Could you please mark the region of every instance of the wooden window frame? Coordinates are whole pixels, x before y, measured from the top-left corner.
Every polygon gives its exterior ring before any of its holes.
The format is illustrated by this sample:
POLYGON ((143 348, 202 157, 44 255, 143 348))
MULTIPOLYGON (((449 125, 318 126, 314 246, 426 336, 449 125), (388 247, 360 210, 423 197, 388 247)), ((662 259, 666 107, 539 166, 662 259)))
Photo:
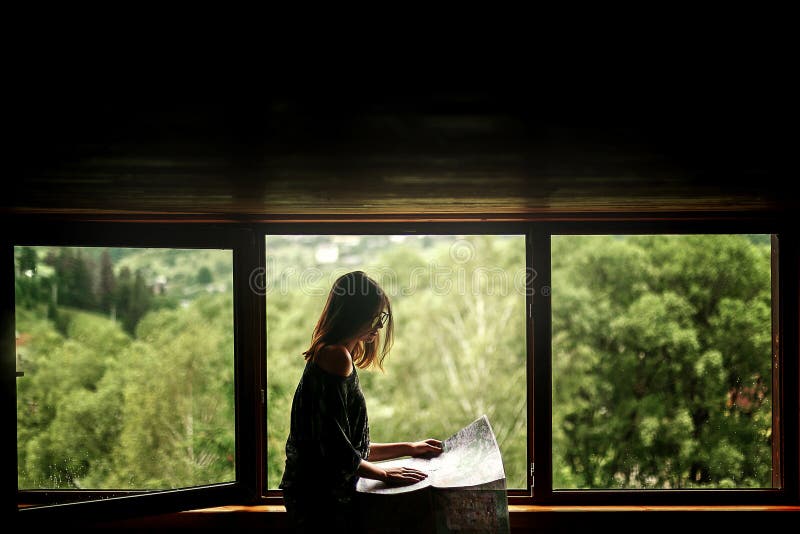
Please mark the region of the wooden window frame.
MULTIPOLYGON (((270 235, 517 235, 525 237, 526 253, 526 269, 532 267, 530 262, 529 225, 516 222, 419 222, 400 222, 342 223, 332 222, 323 224, 307 223, 282 224, 278 223, 264 225, 260 228, 264 238, 270 235)), ((526 445, 528 464, 533 457, 533 444, 531 428, 532 414, 532 365, 531 322, 528 318, 526 325, 527 400, 526 405, 528 424, 527 441, 526 445)), ((282 491, 265 487, 268 479, 265 465, 262 474, 263 485, 260 489, 264 504, 274 505, 283 503, 282 491)), ((509 502, 529 503, 532 496, 531 488, 532 478, 530 470, 526 469, 527 489, 508 489, 509 502)), ((525 309, 528 310, 531 303, 530 291, 526 291, 525 309)), ((262 438, 266 444, 266 427, 262 438)), ((266 374, 263 378, 266 392, 266 374)))
MULTIPOLYGON (((799 505, 800 447, 798 408, 800 404, 800 338, 800 240, 788 217, 709 214, 692 216, 681 214, 578 214, 553 217, 505 217, 503 221, 484 218, 450 216, 448 221, 409 218, 287 218, 277 221, 166 219, 154 220, 139 216, 124 221, 115 218, 22 216, 12 218, 13 226, 2 238, 3 260, 0 264, 0 284, 2 324, 2 414, 5 425, 16 424, 13 328, 14 308, 14 245, 112 246, 190 248, 220 247, 233 250, 234 268, 237 477, 235 483, 170 491, 121 493, 101 500, 20 508, 20 492, 13 509, 29 520, 78 517, 121 518, 231 504, 250 505, 282 505, 280 491, 266 489, 266 407, 263 402, 266 386, 266 297, 250 290, 250 275, 266 268, 265 236, 269 234, 400 234, 404 233, 477 234, 513 233, 526 235, 526 264, 538 273, 526 302, 534 311, 526 327, 528 362, 528 451, 537 468, 532 492, 509 492, 510 506, 676 506, 799 505), (781 340, 774 351, 774 381, 780 388, 779 398, 775 399, 773 420, 779 435, 773 462, 778 489, 653 490, 552 490, 551 462, 551 323, 549 298, 536 289, 549 284, 551 263, 549 241, 554 234, 767 234, 776 235, 781 251, 773 265, 774 314, 778 314, 772 341, 781 340)), ((5 488, 17 490, 17 458, 2 468, 5 488)), ((43 500, 55 497, 57 492, 41 492, 43 500)))
MULTIPOLYGON (((772 294, 777 297, 777 303, 773 301, 773 386, 779 385, 773 412, 773 476, 775 488, 755 489, 630 490, 596 489, 589 490, 565 489, 554 490, 552 486, 552 469, 545 469, 534 490, 535 505, 600 506, 658 506, 777 505, 798 504, 798 419, 780 415, 798 413, 798 306, 798 280, 789 273, 798 272, 797 262, 798 250, 796 233, 780 218, 760 217, 706 218, 695 220, 665 217, 654 217, 648 220, 614 220, 558 221, 549 223, 534 235, 535 249, 545 251, 534 263, 543 285, 548 285, 551 277, 550 239, 553 235, 716 234, 769 234, 773 236, 772 279, 772 294), (777 254, 776 242, 780 244, 781 254, 777 254)), ((538 340, 535 349, 535 389, 548 392, 535 398, 535 419, 547 421, 534 427, 546 430, 537 434, 534 447, 537 463, 552 466, 552 442, 550 433, 552 404, 551 339, 551 311, 549 298, 539 295, 533 307, 541 312, 535 316, 534 339, 538 340)))
MULTIPOLYGON (((14 309, 14 246, 126 247, 149 248, 225 249, 231 251, 233 275, 234 379, 236 422, 235 481, 169 490, 104 491, 100 490, 20 490, 17 486, 17 471, 16 454, 13 463, 13 477, 9 468, 7 485, 14 481, 17 509, 21 516, 34 521, 66 520, 89 515, 97 519, 125 517, 206 507, 224 503, 252 501, 257 493, 257 455, 256 434, 251 423, 256 417, 260 397, 256 394, 253 381, 245 378, 254 375, 253 343, 258 343, 259 324, 263 318, 258 302, 248 285, 248 274, 254 270, 256 244, 249 229, 226 225, 210 224, 180 225, 145 222, 134 223, 108 222, 60 222, 32 220, 16 227, 4 239, 3 248, 6 261, 2 267, 3 317, 13 325, 14 309)), ((16 385, 7 381, 4 374, 5 420, 16 427, 16 385)), ((14 365, 13 327, 3 331, 4 366, 14 365)))

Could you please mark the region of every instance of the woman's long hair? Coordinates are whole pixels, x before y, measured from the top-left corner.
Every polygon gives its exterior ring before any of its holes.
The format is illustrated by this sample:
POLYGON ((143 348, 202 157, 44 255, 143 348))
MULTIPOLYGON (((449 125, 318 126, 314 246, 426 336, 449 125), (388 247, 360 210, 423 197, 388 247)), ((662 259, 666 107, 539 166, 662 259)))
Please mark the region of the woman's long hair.
POLYGON ((388 314, 388 319, 379 333, 374 342, 359 341, 352 352, 353 362, 358 368, 365 368, 376 365, 382 370, 382 364, 393 343, 393 319, 389 298, 376 282, 362 271, 353 271, 339 277, 332 286, 323 310, 314 330, 310 347, 304 354, 306 361, 312 358, 323 345, 338 343, 364 333, 370 329, 372 321, 385 310, 388 314), (382 339, 383 343, 380 352, 377 347, 382 339))

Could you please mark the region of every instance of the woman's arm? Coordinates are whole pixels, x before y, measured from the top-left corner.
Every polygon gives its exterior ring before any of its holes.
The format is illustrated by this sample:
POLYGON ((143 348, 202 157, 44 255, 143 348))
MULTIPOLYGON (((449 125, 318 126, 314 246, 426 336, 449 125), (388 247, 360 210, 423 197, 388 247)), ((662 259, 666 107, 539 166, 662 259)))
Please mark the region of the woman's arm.
POLYGON ((369 452, 368 457, 369 461, 373 462, 397 458, 411 455, 411 442, 401 442, 399 443, 371 443, 369 447, 369 452))
POLYGON ((442 452, 442 442, 433 438, 418 442, 382 443, 374 443, 370 444, 368 457, 370 461, 362 460, 358 467, 357 472, 360 477, 379 480, 389 485, 401 486, 414 484, 426 478, 427 474, 416 469, 404 467, 394 467, 384 468, 379 464, 372 463, 382 460, 386 460, 406 456, 436 456, 442 452))
POLYGON ((435 439, 428 439, 423 441, 415 442, 381 443, 370 443, 368 458, 372 462, 397 458, 405 456, 436 456, 442 453, 442 442, 435 439))

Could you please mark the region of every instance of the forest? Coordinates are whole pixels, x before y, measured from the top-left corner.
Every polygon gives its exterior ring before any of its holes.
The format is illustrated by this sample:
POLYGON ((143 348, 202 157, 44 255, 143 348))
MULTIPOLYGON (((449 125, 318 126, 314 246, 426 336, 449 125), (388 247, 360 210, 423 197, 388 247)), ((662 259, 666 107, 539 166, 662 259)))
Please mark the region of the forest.
MULTIPOLYGON (((656 236, 553 236, 552 241, 552 395, 553 483, 555 489, 772 487, 772 325, 770 236, 759 235, 660 235, 656 236)), ((230 251, 206 250, 43 247, 15 247, 17 360, 17 444, 20 489, 169 489, 235 480, 232 260, 230 251)), ((526 282, 536 282, 536 273, 525 268, 525 238, 521 235, 416 236, 321 236, 267 236, 267 272, 262 284, 251 289, 267 294, 267 472, 269 488, 276 488, 282 474, 291 400, 305 362, 302 356, 333 280, 349 270, 362 269, 378 281, 391 298, 396 340, 383 369, 359 371, 368 407, 372 440, 381 442, 444 438, 486 413, 500 445, 509 488, 525 488, 528 468, 526 374, 526 282)))

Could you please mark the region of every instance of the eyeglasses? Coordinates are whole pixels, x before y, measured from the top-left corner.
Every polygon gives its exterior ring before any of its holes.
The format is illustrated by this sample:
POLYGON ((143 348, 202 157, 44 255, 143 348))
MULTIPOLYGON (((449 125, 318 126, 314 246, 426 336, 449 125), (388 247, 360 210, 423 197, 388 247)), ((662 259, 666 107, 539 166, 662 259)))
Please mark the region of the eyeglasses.
POLYGON ((389 312, 384 311, 379 315, 373 319, 371 327, 374 328, 382 328, 386 323, 389 317, 389 312))

